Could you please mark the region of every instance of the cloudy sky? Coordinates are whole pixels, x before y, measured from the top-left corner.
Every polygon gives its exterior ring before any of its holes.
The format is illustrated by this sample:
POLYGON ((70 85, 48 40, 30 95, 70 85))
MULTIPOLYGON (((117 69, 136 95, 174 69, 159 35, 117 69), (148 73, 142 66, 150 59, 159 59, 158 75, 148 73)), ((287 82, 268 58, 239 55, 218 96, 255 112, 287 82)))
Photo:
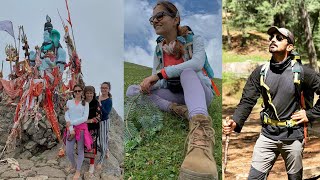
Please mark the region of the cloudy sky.
MULTIPOLYGON (((98 92, 100 85, 103 81, 110 81, 114 107, 123 118, 123 35, 123 30, 124 26, 123 19, 123 1, 115 0, 111 1, 99 0, 90 1, 86 0, 69 0, 69 8, 71 12, 71 19, 73 24, 76 43, 77 51, 82 61, 82 68, 85 81, 87 85, 93 85, 98 92)), ((0 8, 0 21, 5 20, 11 20, 14 26, 15 36, 18 37, 18 26, 23 24, 30 46, 32 49, 37 45, 41 46, 43 39, 43 29, 47 14, 51 17, 53 28, 58 30, 63 37, 64 33, 63 28, 57 12, 57 8, 64 19, 68 18, 65 4, 65 0, 39 0, 27 1, 11 0, 2 2, 0 8)), ((4 47, 9 43, 14 43, 13 38, 5 32, 0 32, 0 60, 5 60, 4 47)), ((4 62, 4 74, 8 76, 9 70, 9 63, 4 62)), ((62 46, 66 49, 66 44, 61 40, 62 46)))
MULTIPOLYGON (((202 36, 205 40, 206 53, 207 53, 209 62, 213 69, 216 77, 221 78, 222 74, 222 41, 221 36, 222 32, 221 23, 221 0, 199 0, 195 1, 185 0, 172 0, 179 10, 181 17, 181 25, 186 25, 190 26, 194 33, 202 36)), ((153 8, 157 1, 153 0, 144 1, 140 0, 124 0, 124 27, 125 35, 124 56, 126 61, 150 67, 152 67, 153 59, 153 52, 155 48, 157 35, 155 34, 153 29, 148 20, 152 14, 153 8)))

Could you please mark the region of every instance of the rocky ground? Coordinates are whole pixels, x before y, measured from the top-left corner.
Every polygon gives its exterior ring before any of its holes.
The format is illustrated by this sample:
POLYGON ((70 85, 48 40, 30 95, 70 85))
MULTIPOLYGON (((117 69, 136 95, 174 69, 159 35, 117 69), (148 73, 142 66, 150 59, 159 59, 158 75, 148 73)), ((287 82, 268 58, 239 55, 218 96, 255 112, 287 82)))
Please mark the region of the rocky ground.
MULTIPOLYGON (((58 153, 59 149, 62 145, 57 143, 50 138, 53 136, 51 130, 45 121, 38 124, 40 129, 31 133, 25 132, 22 143, 12 152, 1 158, 3 160, 8 157, 16 159, 19 163, 20 169, 19 171, 12 169, 8 163, 4 162, 0 162, 0 179, 15 179, 40 180, 51 179, 53 180, 72 179, 73 174, 68 174, 64 169, 70 164, 66 157, 59 158, 58 153)), ((110 152, 110 156, 103 165, 102 170, 94 172, 94 177, 89 177, 87 173, 89 166, 89 159, 85 158, 81 172, 81 179, 95 180, 96 179, 114 180, 123 179, 123 170, 122 166, 124 158, 123 139, 123 132, 124 126, 123 121, 116 111, 112 110, 110 118, 111 120, 111 124, 109 140, 110 152)), ((2 151, 11 128, 13 119, 14 107, 6 106, 0 106, 0 150, 2 151)), ((31 130, 28 128, 32 128, 32 121, 29 126, 25 131, 31 130)))

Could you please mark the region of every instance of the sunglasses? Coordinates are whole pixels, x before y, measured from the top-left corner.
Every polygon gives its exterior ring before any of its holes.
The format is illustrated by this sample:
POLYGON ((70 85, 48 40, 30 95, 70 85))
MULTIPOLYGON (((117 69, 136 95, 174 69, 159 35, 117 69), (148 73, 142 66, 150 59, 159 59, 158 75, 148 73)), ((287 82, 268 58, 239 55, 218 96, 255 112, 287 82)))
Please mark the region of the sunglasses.
POLYGON ((72 92, 77 93, 82 92, 82 90, 75 90, 72 92))
POLYGON ((154 24, 153 20, 154 22, 154 19, 157 19, 157 21, 161 21, 163 18, 163 17, 167 15, 168 16, 173 17, 172 14, 171 14, 167 12, 164 11, 160 12, 153 16, 149 18, 149 21, 152 26, 154 24))
MULTIPOLYGON (((286 39, 288 38, 286 38, 281 35, 277 34, 278 35, 272 35, 269 37, 269 41, 271 41, 275 36, 277 40, 277 41, 281 42, 282 40, 286 39)), ((288 40, 288 41, 289 41, 290 40, 288 40)))

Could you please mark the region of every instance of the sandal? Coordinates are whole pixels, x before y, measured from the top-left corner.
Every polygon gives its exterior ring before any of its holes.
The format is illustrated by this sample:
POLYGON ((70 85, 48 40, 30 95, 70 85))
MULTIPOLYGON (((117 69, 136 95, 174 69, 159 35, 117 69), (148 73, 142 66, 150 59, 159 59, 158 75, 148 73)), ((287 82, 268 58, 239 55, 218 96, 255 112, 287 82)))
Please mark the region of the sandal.
POLYGON ((73 180, 79 180, 81 175, 80 171, 76 171, 75 175, 73 176, 73 180))
POLYGON ((110 155, 109 149, 107 149, 106 153, 105 158, 108 159, 110 155))

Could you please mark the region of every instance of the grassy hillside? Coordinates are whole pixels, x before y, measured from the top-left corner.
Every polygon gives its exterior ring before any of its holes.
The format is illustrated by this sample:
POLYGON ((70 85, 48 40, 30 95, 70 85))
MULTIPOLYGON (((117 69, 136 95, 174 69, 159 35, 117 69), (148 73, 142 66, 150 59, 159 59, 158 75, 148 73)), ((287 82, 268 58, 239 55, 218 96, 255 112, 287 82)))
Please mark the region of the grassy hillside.
MULTIPOLYGON (((125 166, 125 179, 177 179, 180 166, 184 158, 184 146, 186 137, 188 133, 188 123, 186 120, 182 120, 168 113, 164 113, 164 126, 162 130, 156 134, 155 138, 146 140, 145 142, 130 153, 126 153, 125 166)), ((217 162, 219 172, 221 175, 221 163, 222 151, 221 138, 222 140, 221 131, 221 113, 222 105, 221 107, 222 100, 221 96, 215 98, 209 109, 209 112, 214 122, 215 136, 215 148, 214 155, 217 162)), ((125 92, 130 84, 139 84, 143 79, 151 74, 151 69, 149 68, 125 62, 124 69, 125 67, 125 92)), ((215 81, 221 91, 221 79, 216 79, 215 81)))

